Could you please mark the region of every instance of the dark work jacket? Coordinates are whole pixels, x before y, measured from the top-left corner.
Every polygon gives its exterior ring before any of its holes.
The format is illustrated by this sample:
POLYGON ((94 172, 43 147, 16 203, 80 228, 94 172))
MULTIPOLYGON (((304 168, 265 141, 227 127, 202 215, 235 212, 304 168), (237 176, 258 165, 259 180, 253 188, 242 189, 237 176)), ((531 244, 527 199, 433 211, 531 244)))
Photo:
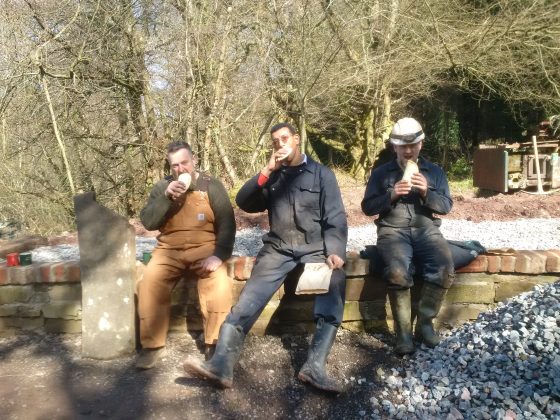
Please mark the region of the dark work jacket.
MULTIPOLYGON (((200 173, 197 181, 193 181, 189 187, 189 191, 206 191, 208 194, 209 203, 214 215, 214 219, 216 238, 216 247, 213 255, 224 261, 231 257, 235 239, 236 227, 233 209, 229 197, 225 188, 219 180, 204 173, 200 173)), ((174 208, 174 202, 166 197, 165 192, 169 184, 173 180, 173 176, 168 176, 156 184, 150 193, 148 201, 140 213, 140 219, 147 230, 154 230, 162 228, 165 224, 174 208)))
POLYGON ((427 198, 423 198, 416 192, 412 191, 408 194, 391 203, 391 196, 395 183, 402 179, 403 171, 398 164, 396 159, 377 168, 373 171, 368 182, 363 200, 361 204, 363 212, 368 216, 379 215, 375 223, 379 226, 402 227, 421 227, 436 223, 439 227, 441 220, 434 218, 433 214, 447 214, 451 210, 453 202, 450 193, 447 179, 442 169, 438 166, 422 158, 418 158, 419 171, 426 177, 428 184, 427 198))
POLYGON ((337 181, 333 172, 324 166, 307 157, 308 162, 296 167, 282 167, 272 173, 266 184, 260 187, 257 182, 259 174, 247 181, 237 194, 236 201, 239 207, 243 210, 250 213, 268 211, 270 227, 269 237, 279 239, 289 246, 300 241, 310 244, 323 243, 324 252, 326 256, 335 254, 344 259, 346 255, 346 246, 348 233, 346 215, 337 181))

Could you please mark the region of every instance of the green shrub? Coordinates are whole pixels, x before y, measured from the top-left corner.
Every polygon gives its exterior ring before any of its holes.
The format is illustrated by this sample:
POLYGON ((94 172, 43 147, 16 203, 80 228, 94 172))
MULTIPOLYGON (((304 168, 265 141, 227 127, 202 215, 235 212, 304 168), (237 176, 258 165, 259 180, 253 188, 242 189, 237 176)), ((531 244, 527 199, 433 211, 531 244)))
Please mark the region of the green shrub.
POLYGON ((450 165, 449 169, 447 172, 448 179, 455 181, 460 181, 465 179, 472 178, 472 164, 464 157, 459 157, 453 161, 450 165))

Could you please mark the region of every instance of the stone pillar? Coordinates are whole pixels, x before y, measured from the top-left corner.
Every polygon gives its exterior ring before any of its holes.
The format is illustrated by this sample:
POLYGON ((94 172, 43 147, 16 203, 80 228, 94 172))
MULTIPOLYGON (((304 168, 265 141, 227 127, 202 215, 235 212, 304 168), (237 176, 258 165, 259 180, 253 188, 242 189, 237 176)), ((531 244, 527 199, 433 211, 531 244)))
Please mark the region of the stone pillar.
POLYGON ((82 288, 82 356, 97 359, 109 359, 132 353, 135 349, 135 314, 134 295, 136 247, 134 229, 125 218, 97 203, 94 191, 74 196, 74 204, 77 222, 80 254, 80 264, 82 288))

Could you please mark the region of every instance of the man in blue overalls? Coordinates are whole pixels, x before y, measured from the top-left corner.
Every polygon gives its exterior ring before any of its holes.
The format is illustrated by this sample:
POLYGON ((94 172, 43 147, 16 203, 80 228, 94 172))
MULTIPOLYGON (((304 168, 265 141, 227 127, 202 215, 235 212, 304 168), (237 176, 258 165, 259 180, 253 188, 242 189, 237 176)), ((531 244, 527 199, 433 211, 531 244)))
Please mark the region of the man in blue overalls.
POLYGON ((421 276, 424 280, 415 330, 415 337, 430 347, 435 347, 441 340, 434 330, 432 322, 439 312, 443 299, 454 278, 454 268, 451 253, 446 242, 439 229, 441 222, 434 214, 446 214, 451 210, 452 202, 447 179, 442 169, 419 156, 425 136, 420 124, 412 118, 403 118, 396 122, 390 135, 390 140, 396 154, 396 159, 378 167, 371 174, 362 203, 362 211, 369 216, 377 215, 377 247, 384 264, 383 278, 387 281, 392 312, 395 321, 396 339, 395 353, 402 355, 412 353, 414 349, 412 337, 410 292, 414 274, 421 276), (409 180, 402 178, 407 165, 417 166, 419 171, 413 174, 409 180), (418 271, 413 273, 413 266, 418 271))
POLYGON ((347 232, 346 215, 337 181, 332 171, 299 151, 299 135, 291 124, 281 123, 271 128, 273 152, 267 165, 241 188, 235 200, 240 208, 248 212, 261 212, 268 209, 270 232, 262 238, 264 245, 258 255, 250 278, 242 291, 237 304, 233 308, 221 328, 215 354, 207 363, 190 357, 184 364, 185 372, 209 380, 219 387, 228 388, 232 386, 233 369, 241 351, 244 339, 270 299, 283 283, 288 273, 298 264, 324 262, 333 269, 328 293, 315 296, 314 313, 316 329, 309 351, 307 360, 299 372, 298 379, 328 393, 338 393, 342 390, 337 383, 326 375, 325 364, 343 317, 345 286, 345 274, 342 268, 346 254, 347 232))

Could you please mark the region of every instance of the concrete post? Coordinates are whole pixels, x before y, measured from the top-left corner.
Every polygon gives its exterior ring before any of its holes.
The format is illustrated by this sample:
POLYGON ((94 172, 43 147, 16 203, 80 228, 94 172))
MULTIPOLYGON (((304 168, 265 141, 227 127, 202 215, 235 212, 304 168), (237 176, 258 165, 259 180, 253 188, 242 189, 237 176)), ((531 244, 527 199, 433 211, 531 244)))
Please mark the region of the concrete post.
POLYGON ((135 352, 135 315, 134 294, 136 246, 134 229, 125 218, 97 203, 94 191, 74 196, 74 203, 77 223, 80 253, 80 264, 82 288, 82 356, 97 359, 110 359, 135 352))

